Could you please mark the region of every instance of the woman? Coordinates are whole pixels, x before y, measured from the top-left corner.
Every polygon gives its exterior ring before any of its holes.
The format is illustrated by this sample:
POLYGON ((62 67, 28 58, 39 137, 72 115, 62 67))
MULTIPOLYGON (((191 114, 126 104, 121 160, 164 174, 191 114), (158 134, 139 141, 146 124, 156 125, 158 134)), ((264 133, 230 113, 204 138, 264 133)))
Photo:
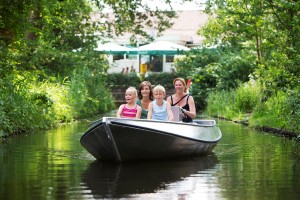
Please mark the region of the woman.
POLYGON ((148 111, 149 104, 152 102, 153 98, 153 93, 151 85, 152 84, 148 81, 143 81, 140 85, 138 91, 138 98, 139 98, 136 102, 142 109, 141 119, 147 119, 148 111))
POLYGON ((196 110, 194 101, 193 97, 186 93, 185 94, 186 88, 186 83, 184 79, 180 78, 175 78, 173 82, 173 85, 175 89, 175 94, 172 95, 167 98, 167 100, 171 105, 172 106, 180 106, 181 109, 183 113, 183 122, 190 122, 194 121, 192 119, 196 117, 196 110))

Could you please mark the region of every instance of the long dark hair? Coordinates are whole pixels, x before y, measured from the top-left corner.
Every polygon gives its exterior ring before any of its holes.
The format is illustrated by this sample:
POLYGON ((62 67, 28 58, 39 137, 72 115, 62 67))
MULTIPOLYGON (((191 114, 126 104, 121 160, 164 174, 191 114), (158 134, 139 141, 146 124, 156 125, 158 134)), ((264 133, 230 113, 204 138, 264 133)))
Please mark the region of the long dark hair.
POLYGON ((151 83, 148 81, 143 81, 140 85, 138 91, 138 95, 139 99, 143 99, 142 98, 141 90, 146 86, 148 86, 150 90, 149 98, 152 102, 153 98, 153 92, 151 83))

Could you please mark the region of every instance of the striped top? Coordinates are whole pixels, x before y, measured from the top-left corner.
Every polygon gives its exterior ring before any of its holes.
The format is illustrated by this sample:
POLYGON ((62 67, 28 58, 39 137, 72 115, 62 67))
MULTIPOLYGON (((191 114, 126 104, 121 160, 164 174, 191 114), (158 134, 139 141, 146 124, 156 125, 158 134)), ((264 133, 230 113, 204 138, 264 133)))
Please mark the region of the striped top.
POLYGON ((122 114, 122 118, 135 118, 137 113, 137 106, 136 104, 134 108, 127 108, 126 104, 125 104, 122 111, 121 116, 122 114))
POLYGON ((153 107, 152 114, 152 119, 155 120, 161 120, 166 121, 168 120, 167 105, 167 104, 165 100, 163 100, 163 104, 162 106, 158 106, 156 102, 156 101, 155 99, 152 103, 153 107))

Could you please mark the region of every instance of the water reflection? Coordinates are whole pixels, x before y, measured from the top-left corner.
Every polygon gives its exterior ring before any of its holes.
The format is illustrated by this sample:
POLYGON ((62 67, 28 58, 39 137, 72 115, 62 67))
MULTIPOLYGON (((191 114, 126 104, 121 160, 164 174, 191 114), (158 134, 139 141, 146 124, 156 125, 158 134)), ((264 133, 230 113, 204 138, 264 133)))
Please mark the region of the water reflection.
POLYGON ((84 200, 89 199, 139 199, 155 200, 159 199, 176 200, 180 199, 191 200, 205 199, 224 200, 240 199, 244 200, 295 199, 300 199, 300 143, 295 141, 250 129, 240 125, 219 120, 218 124, 223 134, 223 138, 213 151, 215 155, 182 160, 172 160, 161 162, 128 163, 118 164, 97 162, 79 143, 80 138, 87 128, 89 121, 67 125, 63 125, 49 131, 16 136, 8 138, 0 143, 0 198, 5 200, 60 199, 84 200))
POLYGON ((91 191, 95 198, 114 198, 123 197, 127 195, 147 193, 153 193, 167 188, 171 184, 175 182, 182 181, 188 177, 195 176, 213 168, 219 161, 215 155, 206 155, 208 156, 187 159, 162 161, 144 162, 116 163, 111 163, 96 161, 90 164, 87 170, 82 173, 82 180, 91 191))

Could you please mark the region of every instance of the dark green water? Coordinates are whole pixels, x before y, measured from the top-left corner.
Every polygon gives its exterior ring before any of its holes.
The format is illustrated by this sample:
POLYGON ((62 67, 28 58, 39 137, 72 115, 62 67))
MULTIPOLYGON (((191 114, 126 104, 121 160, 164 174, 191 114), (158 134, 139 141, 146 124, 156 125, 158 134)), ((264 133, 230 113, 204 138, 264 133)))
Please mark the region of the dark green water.
POLYGON ((0 199, 14 200, 45 199, 174 199, 229 199, 245 200, 252 199, 300 199, 300 143, 270 134, 254 131, 243 126, 219 120, 217 122, 223 134, 223 138, 214 150, 212 155, 201 157, 168 161, 144 162, 114 164, 95 161, 81 146, 79 142, 80 138, 87 128, 89 121, 68 125, 64 125, 50 131, 12 137, 0 143, 0 199))

